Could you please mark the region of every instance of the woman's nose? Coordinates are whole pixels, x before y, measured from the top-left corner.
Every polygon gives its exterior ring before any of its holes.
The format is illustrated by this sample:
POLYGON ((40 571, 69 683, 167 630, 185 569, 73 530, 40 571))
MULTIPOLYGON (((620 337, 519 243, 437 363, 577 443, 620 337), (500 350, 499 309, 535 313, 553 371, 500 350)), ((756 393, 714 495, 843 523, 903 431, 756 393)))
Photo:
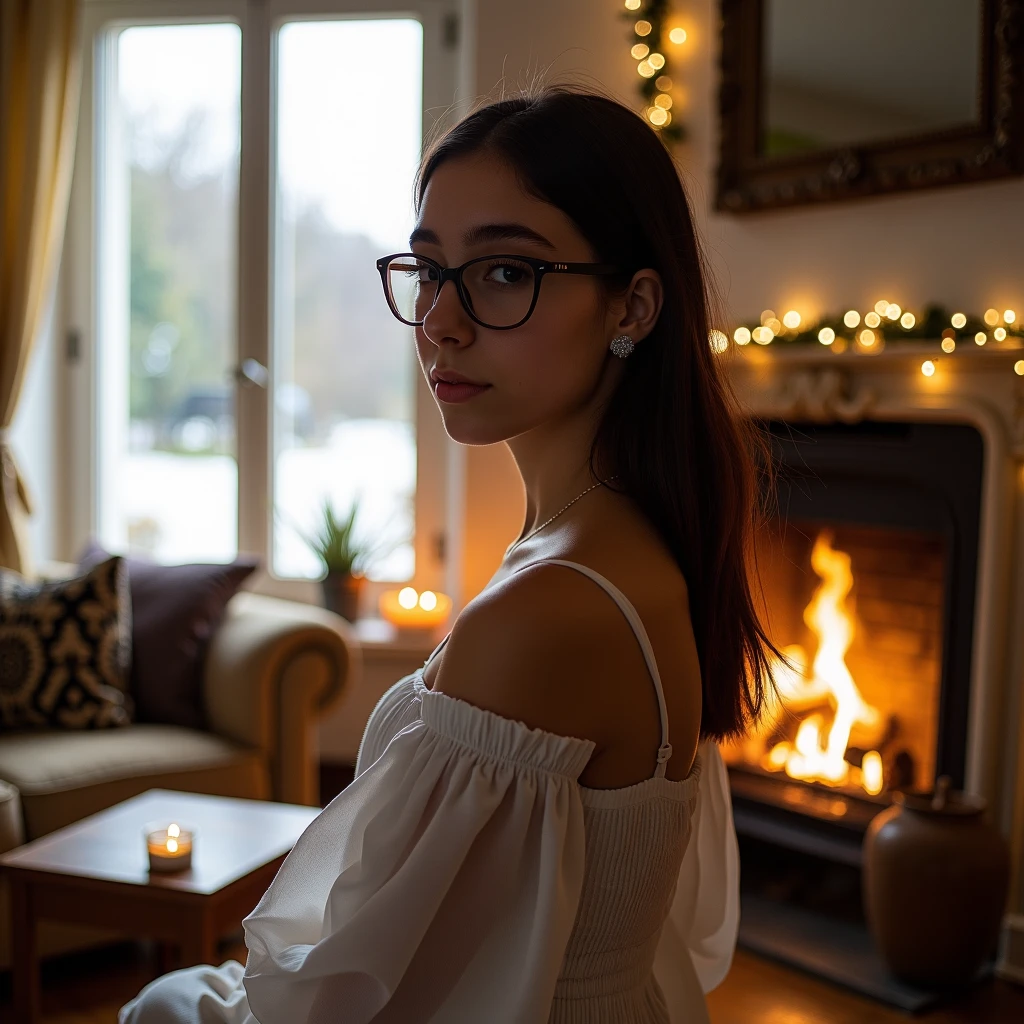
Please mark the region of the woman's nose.
POLYGON ((436 342, 448 337, 460 340, 467 337, 472 330, 472 322, 464 309, 454 281, 445 281, 439 290, 431 307, 425 315, 422 328, 429 339, 436 342))

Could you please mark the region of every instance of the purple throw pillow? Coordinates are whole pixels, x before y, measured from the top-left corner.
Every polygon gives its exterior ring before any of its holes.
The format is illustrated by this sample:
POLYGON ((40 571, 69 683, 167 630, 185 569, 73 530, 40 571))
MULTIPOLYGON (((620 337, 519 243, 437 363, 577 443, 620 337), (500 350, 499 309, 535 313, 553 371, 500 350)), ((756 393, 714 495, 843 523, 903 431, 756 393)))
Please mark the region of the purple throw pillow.
MULTIPOLYGON (((226 606, 246 578, 260 566, 259 558, 241 557, 228 564, 161 565, 137 558, 126 558, 132 613, 132 658, 128 688, 135 702, 135 721, 168 724, 203 729, 206 723, 202 692, 205 655, 209 641, 222 619, 226 606)), ((81 567, 93 566, 111 556, 93 540, 79 559, 81 567)))

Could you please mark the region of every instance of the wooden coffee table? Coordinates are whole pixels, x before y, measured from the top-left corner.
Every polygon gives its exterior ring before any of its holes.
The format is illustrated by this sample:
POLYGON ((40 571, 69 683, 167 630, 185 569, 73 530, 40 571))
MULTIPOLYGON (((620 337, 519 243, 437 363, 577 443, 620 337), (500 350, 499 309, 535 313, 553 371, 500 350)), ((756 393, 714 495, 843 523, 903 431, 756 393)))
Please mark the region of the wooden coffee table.
POLYGON ((239 928, 243 918, 253 909, 301 833, 320 812, 319 808, 153 789, 0 856, 0 868, 10 883, 12 912, 14 1019, 22 1024, 39 1020, 40 1002, 36 925, 41 919, 110 929, 123 934, 160 940, 180 949, 180 966, 216 962, 218 939, 239 928), (196 829, 191 870, 173 874, 150 874, 143 830, 146 823, 178 821, 196 829))

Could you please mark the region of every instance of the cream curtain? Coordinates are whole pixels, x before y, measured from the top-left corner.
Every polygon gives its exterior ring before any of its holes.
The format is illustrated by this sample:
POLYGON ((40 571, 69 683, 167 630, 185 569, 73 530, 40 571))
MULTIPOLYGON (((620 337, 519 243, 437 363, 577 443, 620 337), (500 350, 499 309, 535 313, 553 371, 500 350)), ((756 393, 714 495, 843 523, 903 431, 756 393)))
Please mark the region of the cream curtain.
POLYGON ((71 178, 80 86, 80 0, 1 0, 0 5, 0 475, 0 564, 26 573, 31 571, 26 528, 31 509, 27 490, 9 443, 9 434, 31 353, 52 293, 63 240, 71 178))

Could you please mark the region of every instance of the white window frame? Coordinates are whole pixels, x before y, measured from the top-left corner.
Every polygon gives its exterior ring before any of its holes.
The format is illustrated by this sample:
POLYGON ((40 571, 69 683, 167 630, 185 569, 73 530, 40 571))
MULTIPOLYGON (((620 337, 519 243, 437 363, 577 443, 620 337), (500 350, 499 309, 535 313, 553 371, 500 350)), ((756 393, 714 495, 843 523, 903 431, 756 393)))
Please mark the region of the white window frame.
MULTIPOLYGON (((116 386, 126 388, 127 369, 98 343, 97 268, 102 266, 98 225, 97 123, 103 97, 103 61, 97 59, 106 39, 105 30, 131 25, 218 22, 233 22, 241 27, 241 140, 237 265, 237 367, 249 358, 271 367, 273 225, 275 196, 273 63, 278 29, 284 21, 375 16, 416 18, 424 26, 423 131, 426 139, 438 118, 450 120, 464 113, 471 68, 464 45, 466 0, 84 0, 81 108, 63 263, 65 336, 75 339, 75 354, 67 360, 65 380, 69 512, 65 550, 72 557, 99 527, 101 456, 100 430, 111 429, 109 410, 119 405, 103 392, 118 374, 116 386)), ((461 520, 464 452, 448 438, 431 393, 417 366, 414 374, 417 465, 414 587, 445 590, 460 607, 461 553, 451 539, 461 520)), ((319 587, 315 581, 277 578, 271 574, 273 454, 268 389, 238 386, 236 408, 238 479, 238 551, 262 557, 264 568, 253 588, 280 597, 319 603, 319 587)), ((370 581, 364 610, 375 609, 380 592, 394 583, 370 581)))

